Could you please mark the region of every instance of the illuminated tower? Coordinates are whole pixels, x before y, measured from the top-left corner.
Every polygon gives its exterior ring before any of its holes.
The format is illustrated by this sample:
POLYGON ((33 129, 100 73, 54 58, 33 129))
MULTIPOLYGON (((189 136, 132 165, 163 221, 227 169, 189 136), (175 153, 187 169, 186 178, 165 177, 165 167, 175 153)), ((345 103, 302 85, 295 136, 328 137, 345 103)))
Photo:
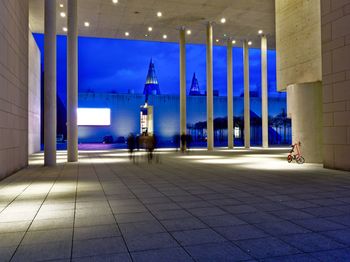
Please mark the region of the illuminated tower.
POLYGON ((191 87, 189 93, 190 96, 200 96, 201 94, 198 81, 196 77, 195 72, 193 75, 191 87))
POLYGON ((160 95, 160 92, 158 80, 156 75, 154 63, 153 64, 152 58, 149 65, 149 67, 145 85, 144 88, 143 94, 146 96, 146 103, 148 100, 148 96, 151 95, 160 95))

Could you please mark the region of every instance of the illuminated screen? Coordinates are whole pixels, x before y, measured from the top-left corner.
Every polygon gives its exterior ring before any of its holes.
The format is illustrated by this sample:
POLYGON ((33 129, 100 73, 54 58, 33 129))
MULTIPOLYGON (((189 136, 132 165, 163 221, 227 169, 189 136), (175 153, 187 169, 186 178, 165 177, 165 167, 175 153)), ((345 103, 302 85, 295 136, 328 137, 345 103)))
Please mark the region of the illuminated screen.
POLYGON ((78 125, 81 126, 107 126, 111 125, 111 110, 108 108, 78 108, 78 125))

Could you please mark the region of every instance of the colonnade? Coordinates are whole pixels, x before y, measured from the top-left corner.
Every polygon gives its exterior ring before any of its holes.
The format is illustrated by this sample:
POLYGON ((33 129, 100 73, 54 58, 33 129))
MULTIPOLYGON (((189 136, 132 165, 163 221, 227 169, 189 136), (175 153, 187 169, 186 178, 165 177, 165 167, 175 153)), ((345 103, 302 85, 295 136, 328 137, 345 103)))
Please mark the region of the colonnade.
MULTIPOLYGON (((207 150, 214 150, 214 129, 213 106, 213 23, 208 22, 206 29, 206 74, 207 82, 206 88, 207 104, 207 150)), ((268 148, 268 100, 267 77, 267 39, 266 35, 261 35, 261 70, 262 88, 261 92, 262 96, 262 144, 263 148, 268 148)), ((232 39, 228 38, 227 41, 227 104, 228 148, 230 149, 234 148, 234 124, 233 120, 234 116, 233 107, 233 67, 232 52, 233 44, 232 39)), ((243 44, 244 85, 244 144, 245 148, 250 148, 250 87, 249 64, 249 41, 244 39, 243 44)), ((186 51, 185 27, 180 28, 180 116, 180 134, 186 134, 186 51)))
MULTIPOLYGON (((46 166, 52 166, 56 165, 56 132, 57 128, 56 81, 56 1, 49 0, 45 0, 45 41, 44 68, 45 72, 44 89, 44 160, 46 166)), ((68 54, 67 61, 67 154, 69 163, 78 161, 78 130, 77 119, 78 97, 78 23, 77 0, 68 0, 68 17, 67 50, 68 54)), ((207 104, 207 150, 214 150, 214 129, 213 106, 213 23, 209 22, 206 27, 206 70, 207 84, 206 88, 207 104)), ((181 27, 179 31, 180 59, 180 134, 186 134, 186 27, 181 27)), ((228 115, 228 146, 231 150, 234 146, 233 101, 233 70, 232 51, 233 45, 231 39, 227 40, 227 103, 228 115)), ((266 36, 261 36, 262 82, 262 127, 263 147, 268 147, 268 107, 267 84, 267 40, 266 36)), ((244 84, 244 143, 246 148, 250 148, 250 102, 249 79, 249 45, 247 40, 243 40, 244 84)))

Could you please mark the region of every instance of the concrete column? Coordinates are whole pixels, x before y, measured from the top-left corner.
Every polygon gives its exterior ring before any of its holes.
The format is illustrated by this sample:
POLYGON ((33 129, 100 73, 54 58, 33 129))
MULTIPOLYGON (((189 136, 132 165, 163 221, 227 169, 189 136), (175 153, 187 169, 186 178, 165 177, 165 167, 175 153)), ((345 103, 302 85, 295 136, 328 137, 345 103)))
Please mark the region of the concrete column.
POLYGON ((232 57, 232 41, 230 38, 227 43, 227 109, 228 129, 228 147, 229 149, 233 149, 234 145, 233 132, 233 82, 233 75, 232 70, 233 72, 232 57))
POLYGON ((77 0, 70 0, 67 2, 68 6, 68 23, 67 54, 68 54, 67 59, 67 146, 68 162, 74 162, 78 161, 78 132, 77 119, 78 97, 78 31, 77 4, 77 0))
POLYGON ((323 154, 323 141, 322 128, 323 124, 322 119, 323 115, 322 106, 322 83, 318 81, 318 82, 295 84, 287 87, 288 105, 289 115, 291 115, 292 121, 292 144, 301 142, 301 153, 305 159, 305 162, 310 163, 322 163, 323 159, 322 152, 323 154))
POLYGON ((45 73, 44 82, 44 162, 45 166, 52 166, 56 165, 56 134, 57 130, 56 101, 56 1, 49 0, 45 0, 45 25, 44 48, 44 75, 45 73))
MULTIPOLYGON (((186 44, 185 33, 185 29, 183 26, 180 30, 180 135, 186 134, 186 44)), ((187 148, 181 148, 184 150, 187 148)))
POLYGON ((207 35, 206 48, 206 56, 207 90, 207 149, 209 150, 213 150, 214 146, 214 137, 213 114, 213 29, 212 24, 210 21, 207 25, 207 29, 206 31, 207 35))
POLYGON ((264 34, 261 39, 261 64, 262 86, 262 147, 264 148, 268 148, 269 144, 268 143, 268 96, 267 75, 267 38, 264 34))
POLYGON ((243 44, 243 48, 244 68, 244 142, 245 148, 250 148, 250 89, 249 78, 250 80, 249 73, 249 48, 248 41, 244 40, 243 44))

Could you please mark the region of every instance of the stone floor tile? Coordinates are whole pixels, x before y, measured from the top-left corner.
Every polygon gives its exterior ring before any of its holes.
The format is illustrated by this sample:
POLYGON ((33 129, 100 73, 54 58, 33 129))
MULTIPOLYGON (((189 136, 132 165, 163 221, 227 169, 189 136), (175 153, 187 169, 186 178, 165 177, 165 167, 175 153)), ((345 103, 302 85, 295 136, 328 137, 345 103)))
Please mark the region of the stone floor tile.
POLYGON ((141 204, 137 205, 123 206, 112 206, 112 209, 113 213, 118 214, 126 213, 130 213, 147 212, 148 211, 145 206, 144 206, 141 204))
POLYGON ((321 199, 315 199, 309 200, 309 202, 314 203, 320 206, 328 206, 332 207, 340 205, 340 206, 345 204, 344 203, 344 202, 340 200, 329 198, 325 198, 321 199))
POLYGON ((82 227, 95 226, 106 225, 115 224, 115 219, 113 215, 111 214, 103 216, 93 216, 76 218, 75 221, 74 226, 77 227, 82 227))
POLYGON ((130 223, 135 222, 150 221, 154 221, 156 220, 153 215, 149 212, 140 212, 138 213, 129 213, 119 214, 115 214, 115 217, 118 223, 130 223))
POLYGON ((257 210, 269 212, 273 211, 277 211, 291 209, 282 204, 284 203, 282 202, 283 203, 276 202, 272 202, 272 201, 268 203, 259 203, 253 204, 253 205, 257 210))
POLYGON ((283 256, 301 253, 297 249, 276 238, 269 237, 267 238, 251 239, 234 241, 235 243, 247 253, 255 258, 259 259, 272 257, 279 256, 283 256))
POLYGON ((22 242, 23 245, 30 245, 39 244, 37 245, 53 242, 68 242, 72 240, 73 228, 67 228, 65 229, 55 229, 51 230, 35 231, 29 231, 26 233, 22 242))
POLYGON ((73 257, 72 262, 130 262, 132 261, 129 254, 127 253, 121 253, 117 254, 113 254, 103 255, 84 257, 78 258, 74 258, 73 257))
POLYGON ((206 216, 201 218, 202 221, 207 224, 211 227, 228 226, 243 225, 247 223, 233 215, 229 214, 224 214, 226 215, 210 216, 206 216))
POLYGON ((149 234, 165 232, 165 230, 162 225, 157 221, 143 221, 145 222, 130 223, 126 223, 120 224, 120 229, 123 235, 126 236, 135 236, 135 237, 139 235, 149 234))
POLYGON ((175 203, 158 203, 156 204, 147 204, 146 207, 151 211, 170 210, 178 210, 182 208, 177 204, 175 203))
POLYGON ((113 237, 111 238, 106 238, 94 239, 82 240, 74 241, 73 246, 73 253, 72 253, 74 258, 80 257, 84 257, 102 255, 112 254, 119 253, 123 253, 127 252, 127 250, 123 240, 121 237, 113 237))
POLYGON ((248 254, 244 252, 239 248, 228 242, 216 244, 205 244, 193 246, 187 246, 186 249, 195 260, 195 261, 204 262, 221 261, 225 262, 238 261, 245 261, 252 258, 248 254))
POLYGON ((326 262, 332 261, 333 262, 341 262, 350 261, 350 248, 345 248, 347 249, 342 249, 326 251, 312 253, 312 256, 318 259, 319 261, 326 262))
POLYGON ((305 200, 296 200, 292 201, 284 201, 283 204, 284 205, 288 207, 298 209, 314 207, 319 207, 319 205, 305 200))
POLYGON ((315 258, 308 254, 299 254, 295 255, 282 256, 270 258, 260 260, 260 262, 318 262, 319 260, 315 258))
POLYGON ((319 232, 320 231, 327 231, 346 228, 346 226, 327 220, 323 218, 313 218, 313 219, 293 220, 294 223, 310 230, 313 231, 319 232))
POLYGON ((219 208, 215 207, 205 207, 201 208, 196 208, 188 209, 186 210, 195 216, 198 217, 203 217, 219 215, 223 215, 228 214, 227 212, 219 208))
POLYGON ((143 251, 153 249, 162 249, 166 248, 177 247, 179 246, 177 242, 173 239, 169 233, 154 233, 156 234, 140 235, 136 237, 126 235, 125 237, 128 248, 131 252, 138 251, 143 251))
POLYGON ((345 247, 344 245, 337 242, 331 239, 320 234, 314 233, 308 233, 306 234, 298 234, 286 236, 282 236, 281 239, 282 239, 286 242, 304 252, 314 252, 319 251, 336 249, 345 247))
POLYGON ((0 261, 10 261, 11 258, 17 247, 18 246, 6 247, 0 246, 0 261))
POLYGON ((189 218, 174 219, 166 220, 162 220, 161 222, 165 228, 169 231, 180 231, 196 229, 207 228, 208 227, 204 224, 198 219, 194 217, 187 217, 189 218))
POLYGON ((322 235, 324 235, 335 240, 340 243, 342 243, 346 245, 350 246, 350 230, 348 227, 347 229, 343 229, 330 231, 322 232, 322 235))
POLYGON ((4 233, 3 235, 0 231, 0 247, 6 247, 17 246, 21 241, 25 233, 25 232, 6 233, 4 233))
POLYGON ((110 224, 112 225, 91 226, 87 227, 75 227, 74 232, 74 240, 83 240, 88 239, 103 238, 107 238, 121 236, 121 234, 115 224, 110 224))
POLYGON ((20 245, 11 261, 33 261, 54 260, 70 258, 71 254, 71 241, 67 242, 53 242, 44 244, 37 245, 39 244, 27 245, 20 245))
POLYGON ((165 197, 158 197, 148 198, 144 198, 140 199, 141 202, 146 205, 157 204, 161 204, 172 203, 174 202, 168 199, 168 198, 164 196, 165 197))
POLYGON ((31 225, 29 229, 29 231, 36 231, 41 230, 39 231, 44 231, 52 229, 72 228, 73 228, 73 218, 60 218, 58 219, 35 219, 31 225))
POLYGON ((153 213, 156 218, 160 220, 171 219, 179 219, 183 218, 192 217, 192 215, 188 212, 184 210, 164 210, 160 211, 154 211, 153 213))
POLYGON ((254 207, 249 205, 237 205, 235 206, 227 206, 223 207, 223 209, 230 213, 235 214, 252 213, 256 212, 258 210, 254 207))
POLYGON ((338 210, 334 208, 328 207, 315 207, 311 208, 308 208, 300 209, 316 217, 331 217, 343 215, 346 213, 344 211, 338 210))
POLYGON ((257 227, 271 235, 275 236, 291 234, 306 233, 311 231, 288 221, 279 221, 277 222, 262 223, 256 224, 257 227))
POLYGON ((206 202, 220 207, 227 206, 238 205, 242 204, 242 202, 235 199, 229 198, 225 198, 227 199, 217 199, 209 200, 206 202))
POLYGON ((137 262, 148 262, 152 261, 163 262, 177 262, 181 261, 182 262, 193 261, 193 259, 181 248, 169 248, 167 249, 162 249, 152 250, 137 252, 133 252, 132 255, 134 261, 137 262))
POLYGON ((314 218, 314 216, 306 212, 295 209, 283 209, 285 210, 273 211, 270 213, 272 214, 283 219, 292 220, 299 219, 303 219, 314 218))
POLYGON ((327 217, 327 220, 333 221, 333 222, 345 225, 345 226, 350 227, 350 215, 340 215, 342 216, 327 217))
POLYGON ((237 214, 236 216, 243 221, 244 221, 250 224, 254 224, 268 222, 277 222, 282 220, 282 219, 272 214, 265 212, 255 212, 257 213, 253 213, 237 214))
POLYGON ((223 227, 217 227, 214 229, 226 238, 226 239, 231 240, 239 240, 252 239, 266 237, 268 236, 265 232, 258 228, 252 225, 235 225, 237 226, 223 227))
POLYGON ((214 231, 210 229, 197 229, 195 230, 189 230, 185 231, 173 232, 172 235, 178 240, 181 245, 192 245, 210 243, 214 243, 223 242, 226 240, 214 231))

